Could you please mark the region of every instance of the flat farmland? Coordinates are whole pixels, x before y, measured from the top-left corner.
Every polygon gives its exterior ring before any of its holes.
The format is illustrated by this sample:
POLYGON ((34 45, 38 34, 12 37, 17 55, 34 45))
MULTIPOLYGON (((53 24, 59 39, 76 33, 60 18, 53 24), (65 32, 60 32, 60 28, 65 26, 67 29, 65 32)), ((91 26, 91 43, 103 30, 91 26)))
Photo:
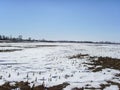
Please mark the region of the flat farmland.
POLYGON ((110 44, 99 44, 79 43, 0 43, 0 90, 120 90, 120 45, 110 44))

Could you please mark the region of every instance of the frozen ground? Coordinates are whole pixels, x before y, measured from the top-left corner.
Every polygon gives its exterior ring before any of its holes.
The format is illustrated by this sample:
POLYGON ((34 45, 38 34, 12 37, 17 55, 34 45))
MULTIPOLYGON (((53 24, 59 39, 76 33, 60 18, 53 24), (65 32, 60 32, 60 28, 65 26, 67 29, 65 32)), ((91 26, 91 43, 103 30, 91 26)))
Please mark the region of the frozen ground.
MULTIPOLYGON (((8 81, 12 84, 13 84, 17 81, 27 81, 31 83, 31 87, 34 83, 36 86, 43 83, 48 87, 61 84, 64 82, 67 82, 71 84, 65 88, 63 89, 65 90, 69 90, 75 87, 81 88, 82 87, 89 87, 100 88, 102 83, 103 84, 107 84, 107 81, 113 81, 119 83, 120 83, 120 77, 115 78, 117 77, 115 75, 120 73, 120 70, 117 70, 108 68, 104 69, 101 71, 97 72, 93 72, 88 69, 89 65, 83 64, 90 61, 86 60, 88 59, 79 59, 75 58, 76 59, 70 59, 67 57, 81 53, 84 54, 88 54, 91 56, 101 56, 105 57, 106 56, 114 58, 120 58, 120 45, 116 45, 92 44, 83 44, 63 43, 0 43, 0 50, 7 50, 16 49, 16 51, 10 52, 0 52, 0 85, 1 85, 8 81), (19 52, 19 49, 23 49, 21 50, 19 52)), ((105 88, 104 90, 119 90, 118 86, 116 85, 112 85, 110 86, 105 88)))

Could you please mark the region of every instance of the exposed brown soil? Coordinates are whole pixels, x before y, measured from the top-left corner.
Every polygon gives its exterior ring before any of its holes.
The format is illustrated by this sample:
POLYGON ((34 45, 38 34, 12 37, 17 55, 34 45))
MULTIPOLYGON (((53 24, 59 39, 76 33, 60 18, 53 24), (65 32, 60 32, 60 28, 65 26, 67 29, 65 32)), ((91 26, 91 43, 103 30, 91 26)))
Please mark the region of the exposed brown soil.
POLYGON ((120 90, 120 85, 119 87, 120 84, 118 83, 113 82, 109 81, 108 84, 102 84, 101 83, 100 88, 90 87, 78 88, 77 87, 72 89, 73 90, 103 90, 107 87, 111 87, 109 86, 114 85, 118 86, 119 90, 120 90))
POLYGON ((120 59, 113 58, 107 57, 98 57, 98 59, 96 60, 91 60, 91 63, 87 63, 94 66, 89 68, 89 69, 93 69, 93 72, 101 71, 103 69, 108 68, 113 69, 120 70, 120 59), (101 67, 96 67, 99 66, 101 67))
POLYGON ((120 59, 108 57, 100 57, 92 56, 94 57, 90 56, 88 55, 90 54, 80 54, 82 53, 75 55, 67 57, 70 59, 78 58, 79 59, 84 59, 85 58, 91 62, 89 63, 84 63, 92 66, 94 67, 89 67, 89 69, 93 70, 93 72, 101 71, 103 69, 108 68, 113 69, 120 70, 120 59))
POLYGON ((14 86, 10 86, 10 84, 11 83, 7 82, 6 83, 1 86, 0 85, 0 90, 9 90, 17 88, 14 86))
POLYGON ((62 89, 69 85, 68 83, 65 83, 55 86, 47 88, 47 90, 64 90, 62 89))
POLYGON ((84 88, 74 88, 71 90, 84 90, 84 88))
MULTIPOLYGON (((76 54, 78 55, 74 55, 68 58, 71 59, 77 58, 81 59, 86 58, 91 62, 89 63, 85 63, 90 65, 93 66, 88 68, 94 72, 97 72, 102 70, 103 69, 108 68, 118 70, 120 70, 120 59, 113 58, 107 57, 92 57, 87 54, 76 54), (99 66, 101 67, 98 67, 99 66)), ((22 90, 64 90, 62 89, 69 85, 69 83, 65 83, 58 85, 50 87, 45 87, 44 85, 34 86, 33 84, 33 87, 30 87, 28 82, 15 82, 17 83, 13 86, 10 85, 9 82, 6 82, 4 85, 0 86, 0 90, 9 90, 17 88, 20 88, 22 90)), ((83 88, 74 88, 71 90, 86 90, 84 89, 88 90, 86 89, 91 90, 103 90, 105 88, 110 86, 111 85, 115 85, 119 87, 120 90, 120 83, 115 82, 111 81, 107 81, 106 80, 107 84, 102 84, 101 83, 100 88, 101 89, 92 87, 88 88, 87 86, 83 88)), ((117 74, 114 76, 119 77, 120 77, 120 74, 117 74)))
POLYGON ((117 85, 119 88, 119 90, 120 90, 120 84, 120 83, 115 82, 111 81, 108 81, 106 82, 112 85, 117 85))
POLYGON ((51 87, 45 87, 44 85, 34 86, 33 84, 33 87, 30 87, 28 82, 24 82, 22 81, 20 82, 15 82, 17 83, 13 86, 9 84, 11 83, 7 82, 3 85, 1 87, 0 85, 0 90, 9 90, 13 89, 20 88, 20 90, 64 90, 62 89, 69 85, 68 83, 65 83, 51 87))
POLYGON ((108 68, 118 70, 120 70, 120 59, 108 57, 101 57, 93 56, 89 56, 89 54, 79 54, 71 56, 70 55, 69 59, 73 59, 76 58, 81 59, 85 59, 91 61, 88 63, 83 63, 86 64, 93 66, 88 68, 89 70, 93 70, 93 72, 101 71, 103 69, 108 68))
MULTIPOLYGON (((88 69, 93 71, 94 72, 98 72, 102 70, 103 69, 108 68, 118 70, 120 70, 120 59, 108 57, 98 57, 94 56, 92 57, 87 54, 76 54, 78 55, 74 55, 69 58, 70 59, 78 58, 79 59, 83 59, 84 58, 90 61, 89 63, 83 63, 86 64, 91 65, 91 67, 88 67, 88 69)), ((71 90, 82 90, 86 89, 93 90, 102 90, 106 88, 107 87, 112 86, 110 85, 115 85, 119 87, 120 90, 120 83, 115 82, 111 81, 107 81, 107 84, 101 84, 100 87, 102 88, 98 88, 98 89, 93 87, 92 89, 92 87, 90 88, 84 87, 84 89, 82 88, 74 88, 71 90)), ((114 76, 119 78, 120 76, 120 74, 117 74, 114 76)))
POLYGON ((82 53, 75 55, 69 57, 69 59, 74 59, 75 58, 82 59, 89 56, 89 54, 80 54, 82 53))

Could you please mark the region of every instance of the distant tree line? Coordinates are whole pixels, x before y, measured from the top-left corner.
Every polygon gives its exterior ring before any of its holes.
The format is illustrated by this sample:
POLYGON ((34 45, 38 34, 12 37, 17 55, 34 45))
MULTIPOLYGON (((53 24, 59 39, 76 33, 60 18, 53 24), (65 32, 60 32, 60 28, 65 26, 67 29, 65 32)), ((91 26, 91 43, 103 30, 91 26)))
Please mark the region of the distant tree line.
POLYGON ((39 40, 33 39, 30 37, 26 38, 28 39, 23 39, 23 36, 22 35, 18 35, 17 37, 8 36, 2 35, 0 35, 0 42, 46 42, 50 43, 48 42, 53 43, 57 43, 55 42, 64 43, 87 43, 100 44, 120 44, 120 43, 111 42, 105 41, 98 42, 88 41, 75 41, 61 40, 62 41, 59 40, 55 41, 51 40, 47 40, 43 39, 39 40))
POLYGON ((23 39, 23 36, 21 35, 17 36, 19 37, 14 37, 10 36, 0 35, 0 40, 2 41, 6 41, 17 42, 30 41, 35 41, 33 38, 32 40, 30 36, 28 39, 23 39))

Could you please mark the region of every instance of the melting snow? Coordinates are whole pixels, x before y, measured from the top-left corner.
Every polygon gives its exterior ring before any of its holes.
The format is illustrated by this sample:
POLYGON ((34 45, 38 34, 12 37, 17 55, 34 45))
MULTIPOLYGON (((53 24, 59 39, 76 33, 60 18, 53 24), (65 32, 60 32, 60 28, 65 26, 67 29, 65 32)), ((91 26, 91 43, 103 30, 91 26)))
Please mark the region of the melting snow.
MULTIPOLYGON (((92 72, 87 69, 89 65, 83 65, 85 64, 83 63, 88 61, 85 59, 68 59, 68 56, 74 55, 79 53, 83 53, 88 54, 92 56, 106 56, 116 58, 120 58, 120 45, 107 45, 101 44, 103 45, 89 44, 83 44, 63 43, 8 43, 1 43, 0 46, 0 50, 7 49, 24 49, 20 51, 0 53, 0 85, 7 81, 13 82, 18 81, 27 81, 31 82, 31 86, 34 82, 36 85, 41 84, 42 84, 44 81, 46 86, 51 86, 60 84, 64 82, 68 82, 71 84, 64 90, 68 90, 68 88, 77 87, 83 87, 88 84, 92 87, 100 87, 100 84, 105 84, 107 80, 113 80, 115 74, 120 73, 120 71, 109 69, 105 69, 99 72, 92 72), (23 48, 28 46, 31 47, 35 47, 35 45, 59 45, 55 47, 46 47, 28 48, 23 48)), ((118 90, 116 86, 110 86, 103 90, 118 90), (112 89, 115 88, 117 89, 112 89)), ((120 82, 120 78, 115 81, 120 82)))

